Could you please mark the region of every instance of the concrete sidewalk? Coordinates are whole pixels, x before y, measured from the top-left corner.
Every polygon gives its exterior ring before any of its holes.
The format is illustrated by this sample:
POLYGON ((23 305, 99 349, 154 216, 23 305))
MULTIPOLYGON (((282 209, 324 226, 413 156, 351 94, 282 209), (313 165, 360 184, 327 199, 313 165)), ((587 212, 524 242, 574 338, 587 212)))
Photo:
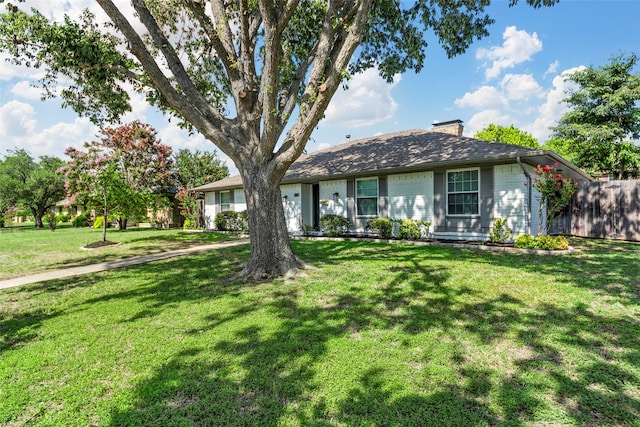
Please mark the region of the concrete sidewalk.
POLYGON ((4 289, 51 280, 62 279, 80 275, 99 272, 113 269, 131 266, 180 256, 195 253, 203 252, 221 248, 237 246, 249 243, 248 239, 237 240, 217 243, 158 253, 127 258, 119 260, 68 268, 49 271, 33 275, 25 276, 4 280, 0 280, 0 289, 4 289))

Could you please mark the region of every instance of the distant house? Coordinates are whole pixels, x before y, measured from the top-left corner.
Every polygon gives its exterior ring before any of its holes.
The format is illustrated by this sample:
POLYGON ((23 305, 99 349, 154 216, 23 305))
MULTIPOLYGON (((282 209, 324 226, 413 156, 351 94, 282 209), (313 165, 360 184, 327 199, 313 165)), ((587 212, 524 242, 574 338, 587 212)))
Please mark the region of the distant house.
MULTIPOLYGON (((423 220, 431 223, 429 231, 433 237, 452 239, 486 239, 496 218, 505 218, 515 235, 524 233, 537 234, 539 217, 536 193, 531 184, 534 166, 556 164, 562 175, 578 180, 592 180, 585 172, 553 152, 506 144, 488 142, 462 136, 462 121, 456 120, 437 124, 431 130, 412 130, 357 140, 301 156, 290 168, 280 184, 289 233, 298 233, 303 222, 317 228, 320 217, 329 213, 351 218, 354 232, 362 232, 370 219, 380 217, 423 220)), ((247 209, 240 175, 194 188, 205 195, 204 211, 212 227, 216 213, 227 210, 241 211, 247 209)))
POLYGON ((55 215, 70 215, 74 217, 82 214, 86 214, 85 209, 80 205, 76 203, 76 194, 66 199, 59 201, 55 204, 54 211, 55 215))

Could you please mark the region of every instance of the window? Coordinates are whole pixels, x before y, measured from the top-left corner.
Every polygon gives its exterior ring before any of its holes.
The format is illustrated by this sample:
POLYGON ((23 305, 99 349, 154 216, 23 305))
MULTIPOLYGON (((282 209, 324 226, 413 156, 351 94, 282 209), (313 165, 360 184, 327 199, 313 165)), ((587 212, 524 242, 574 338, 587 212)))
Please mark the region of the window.
POLYGON ((357 216, 365 216, 378 217, 378 182, 376 177, 371 179, 356 180, 356 200, 357 216))
POLYGON ((478 170, 465 170, 461 171, 447 172, 447 206, 449 215, 477 215, 479 212, 479 181, 478 170))
POLYGON ((231 193, 229 192, 221 192, 220 195, 220 210, 223 211, 227 211, 231 210, 231 193))

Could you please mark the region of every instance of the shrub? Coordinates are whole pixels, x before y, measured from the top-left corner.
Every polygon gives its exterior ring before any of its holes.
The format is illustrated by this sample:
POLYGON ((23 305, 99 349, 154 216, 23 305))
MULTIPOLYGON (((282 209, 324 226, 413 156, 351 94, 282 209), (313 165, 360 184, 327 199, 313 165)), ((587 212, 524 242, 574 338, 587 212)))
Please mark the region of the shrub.
POLYGON ((310 236, 311 233, 313 229, 313 227, 311 224, 301 223, 300 224, 300 230, 303 236, 310 236))
POLYGON ((242 231, 246 232, 248 229, 247 215, 246 211, 239 212, 231 211, 222 211, 217 214, 214 220, 215 226, 217 230, 224 231, 242 231))
POLYGON ((183 224, 183 229, 186 230, 191 229, 195 229, 195 222, 190 219, 185 219, 184 223, 183 224))
POLYGON ((321 229, 325 230, 328 235, 334 237, 343 235, 347 233, 351 227, 351 222, 349 218, 344 217, 333 214, 328 214, 321 217, 319 222, 321 229))
MULTIPOLYGON (((98 229, 102 228, 103 226, 104 221, 104 217, 102 216, 97 216, 93 224, 93 228, 98 229)), ((108 223, 107 226, 108 228, 108 223)))
POLYGON ((85 227, 89 225, 89 218, 87 218, 85 214, 80 214, 75 217, 72 221, 72 226, 75 227, 85 227))
POLYGON ((495 243, 503 243, 509 239, 512 234, 512 230, 507 227, 507 219, 497 218, 495 220, 493 229, 489 232, 489 238, 490 242, 495 243))
POLYGON ((374 218, 376 219, 369 220, 366 225, 366 229, 371 231, 376 234, 381 238, 387 239, 391 237, 393 228, 393 220, 386 218, 374 218))
POLYGON ((528 234, 518 235, 513 245, 518 248, 550 250, 565 250, 569 248, 568 240, 563 236, 555 236, 543 235, 536 237, 534 237, 528 234))
POLYGON ((402 239, 411 240, 416 240, 422 237, 422 232, 423 228, 429 229, 430 222, 409 219, 400 221, 400 225, 398 237, 402 239))
POLYGON ((63 222, 69 222, 73 218, 71 214, 57 214, 59 215, 55 215, 55 218, 56 222, 62 223, 63 222))

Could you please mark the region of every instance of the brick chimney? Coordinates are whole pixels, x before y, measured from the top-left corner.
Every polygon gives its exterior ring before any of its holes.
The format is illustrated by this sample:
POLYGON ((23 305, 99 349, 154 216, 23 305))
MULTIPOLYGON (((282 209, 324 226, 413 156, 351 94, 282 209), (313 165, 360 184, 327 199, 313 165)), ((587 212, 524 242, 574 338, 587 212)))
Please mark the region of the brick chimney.
POLYGON ((438 132, 450 134, 457 136, 462 136, 463 132, 463 124, 462 126, 463 121, 459 119, 448 121, 443 122, 439 122, 433 123, 432 132, 438 132))

